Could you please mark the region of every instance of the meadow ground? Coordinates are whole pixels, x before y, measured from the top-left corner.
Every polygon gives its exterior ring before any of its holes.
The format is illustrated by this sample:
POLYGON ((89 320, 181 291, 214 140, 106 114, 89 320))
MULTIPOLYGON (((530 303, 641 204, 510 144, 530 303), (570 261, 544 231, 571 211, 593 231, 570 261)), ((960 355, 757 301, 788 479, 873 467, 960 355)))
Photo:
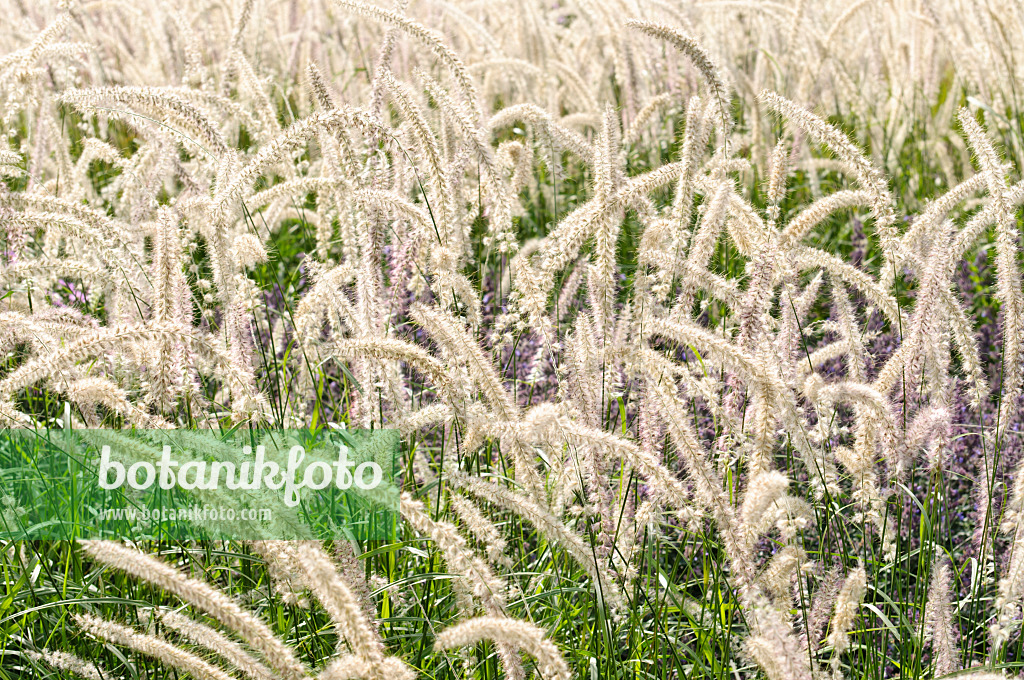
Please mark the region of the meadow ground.
MULTIPOLYGON (((630 678, 815 680, 1017 676, 1024 667, 1024 483, 1020 409, 1024 375, 1024 297, 1019 232, 1024 195, 1023 6, 1009 0, 393 0, 0 1, 0 425, 7 428, 234 431, 394 429, 400 431, 398 526, 392 539, 356 540, 341 527, 327 540, 18 540, 18 499, 0 498, 0 678, 172 679, 630 678)), ((13 464, 10 430, 0 437, 0 489, 33 466, 13 464)))

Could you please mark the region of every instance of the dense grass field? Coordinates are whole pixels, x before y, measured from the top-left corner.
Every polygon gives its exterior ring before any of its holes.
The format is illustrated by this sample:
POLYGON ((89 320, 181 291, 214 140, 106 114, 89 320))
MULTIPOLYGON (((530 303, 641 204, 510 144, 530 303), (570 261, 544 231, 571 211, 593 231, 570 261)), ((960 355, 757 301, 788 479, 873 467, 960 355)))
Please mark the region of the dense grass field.
MULTIPOLYGON (((178 2, 0 0, 0 428, 0 447, 11 447, 12 430, 200 430, 233 434, 284 429, 400 431, 398 525, 392 539, 359 540, 341 526, 324 540, 262 540, 24 540, 8 530, 26 510, 4 491, 0 505, 0 678, 338 680, 353 678, 800 680, 1018 676, 1024 668, 1024 484, 1020 411, 1024 372, 1024 297, 1019 233, 1024 196, 1023 7, 1007 0, 701 0, 182 0, 178 2)), ((0 489, 23 471, 0 467, 0 489)))

